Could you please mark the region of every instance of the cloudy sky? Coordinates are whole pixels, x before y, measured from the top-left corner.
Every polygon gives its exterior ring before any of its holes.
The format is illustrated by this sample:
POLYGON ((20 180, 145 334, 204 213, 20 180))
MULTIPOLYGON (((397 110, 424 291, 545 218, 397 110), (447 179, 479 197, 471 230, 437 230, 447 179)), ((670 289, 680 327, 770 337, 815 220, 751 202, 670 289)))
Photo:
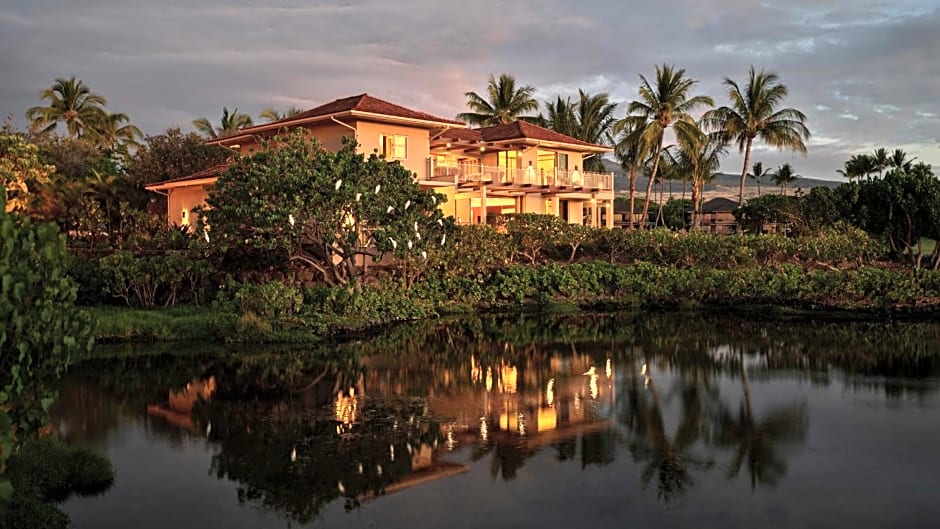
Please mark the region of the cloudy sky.
MULTIPOLYGON (((463 110, 466 90, 482 91, 488 73, 511 72, 519 81, 536 86, 541 99, 575 94, 578 88, 609 92, 615 101, 627 102, 635 96, 639 73, 652 77, 655 63, 674 63, 700 82, 697 90, 725 104, 723 77, 743 80, 749 65, 776 71, 790 90, 788 104, 806 112, 813 135, 806 157, 759 148, 755 158, 773 166, 789 160, 803 176, 832 178, 850 153, 868 151, 877 146, 901 147, 919 159, 940 166, 940 0, 599 0, 595 1, 527 0, 373 0, 327 2, 288 0, 265 2, 205 0, 0 0, 0 116, 12 115, 21 127, 25 109, 38 103, 38 92, 58 77, 76 76, 109 100, 108 110, 126 112, 146 133, 157 133, 173 125, 191 129, 190 120, 204 115, 216 122, 223 105, 254 115, 262 108, 310 107, 340 97, 363 92, 448 118, 463 110)), ((740 156, 731 156, 722 169, 739 172, 740 156)))

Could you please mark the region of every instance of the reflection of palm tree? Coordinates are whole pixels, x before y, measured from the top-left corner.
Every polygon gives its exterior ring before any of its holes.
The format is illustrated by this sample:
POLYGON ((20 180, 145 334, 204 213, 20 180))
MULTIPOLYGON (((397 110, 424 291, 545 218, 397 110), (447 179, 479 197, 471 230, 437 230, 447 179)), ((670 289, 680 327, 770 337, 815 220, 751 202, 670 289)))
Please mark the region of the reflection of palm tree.
POLYGON ((711 464, 698 461, 688 453, 700 434, 702 427, 702 411, 701 392, 696 383, 682 390, 682 419, 675 434, 671 437, 666 433, 659 396, 651 375, 645 372, 646 378, 641 383, 634 362, 628 390, 628 413, 624 420, 636 436, 630 444, 631 453, 637 461, 648 461, 641 474, 641 482, 646 487, 655 475, 658 481, 657 490, 659 498, 667 502, 692 485, 692 478, 689 471, 691 466, 707 466, 711 464), (644 384, 650 395, 648 403, 642 393, 644 384))
POLYGON ((775 446, 788 441, 801 441, 805 436, 808 426, 805 401, 773 409, 761 419, 755 418, 752 410, 749 385, 741 351, 741 380, 743 392, 743 400, 736 416, 726 409, 722 410, 719 416, 718 442, 723 445, 737 445, 737 451, 730 465, 728 478, 736 478, 746 463, 751 480, 751 488, 755 490, 758 484, 774 486, 786 471, 786 462, 775 450, 775 446))

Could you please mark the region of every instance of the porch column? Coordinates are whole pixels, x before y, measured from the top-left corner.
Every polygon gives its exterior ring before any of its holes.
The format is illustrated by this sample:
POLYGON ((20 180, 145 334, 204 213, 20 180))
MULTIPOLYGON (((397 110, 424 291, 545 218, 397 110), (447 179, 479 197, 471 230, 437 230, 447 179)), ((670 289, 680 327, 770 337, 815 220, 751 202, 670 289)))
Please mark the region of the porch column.
POLYGON ((487 194, 487 190, 485 185, 481 185, 481 224, 487 224, 487 208, 486 204, 487 194))
POLYGON ((614 227, 614 202, 612 199, 611 201, 607 201, 606 206, 606 228, 611 229, 614 227))

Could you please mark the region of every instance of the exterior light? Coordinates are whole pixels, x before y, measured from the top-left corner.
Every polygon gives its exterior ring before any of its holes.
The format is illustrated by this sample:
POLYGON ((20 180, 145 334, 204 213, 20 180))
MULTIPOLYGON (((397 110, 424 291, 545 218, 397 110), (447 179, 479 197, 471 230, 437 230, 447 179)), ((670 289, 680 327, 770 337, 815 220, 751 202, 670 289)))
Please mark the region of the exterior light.
POLYGON ((486 146, 481 146, 480 149, 481 152, 484 152, 486 148, 484 147, 486 146))

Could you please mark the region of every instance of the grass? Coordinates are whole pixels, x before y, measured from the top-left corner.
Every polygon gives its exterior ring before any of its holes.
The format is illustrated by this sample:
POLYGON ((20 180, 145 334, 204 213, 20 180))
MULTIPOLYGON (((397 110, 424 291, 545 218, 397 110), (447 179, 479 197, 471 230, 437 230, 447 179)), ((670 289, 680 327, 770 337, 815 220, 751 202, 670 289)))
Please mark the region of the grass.
POLYGON ((88 308, 97 324, 96 331, 96 340, 102 342, 127 341, 182 341, 215 340, 222 321, 234 319, 233 315, 220 314, 209 307, 187 306, 179 306, 163 309, 139 309, 124 307, 92 307, 88 308))

